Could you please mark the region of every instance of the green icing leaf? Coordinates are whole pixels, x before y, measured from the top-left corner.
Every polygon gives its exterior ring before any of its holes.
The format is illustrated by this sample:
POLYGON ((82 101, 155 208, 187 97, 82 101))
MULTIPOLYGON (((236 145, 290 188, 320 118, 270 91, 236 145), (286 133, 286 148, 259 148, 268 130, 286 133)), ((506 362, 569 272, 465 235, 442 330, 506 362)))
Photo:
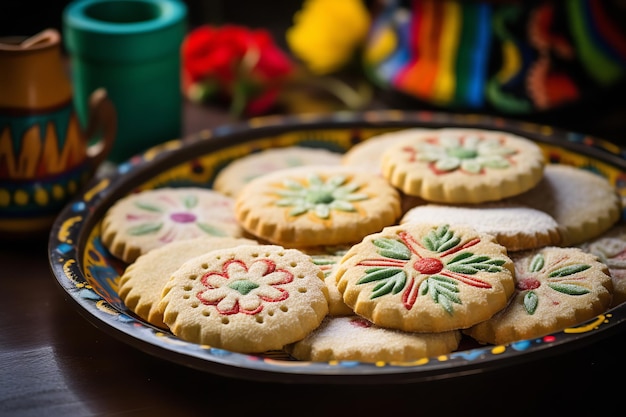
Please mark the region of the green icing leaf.
POLYGON ((535 312, 538 305, 539 299, 538 295, 533 291, 529 291, 524 295, 523 302, 524 307, 528 314, 533 315, 535 312))
POLYGON ((352 183, 347 183, 338 188, 345 191, 349 192, 353 192, 359 189, 361 186, 360 184, 352 183))
POLYGON ((324 257, 316 256, 312 256, 311 258, 313 263, 318 266, 322 267, 326 266, 330 266, 330 268, 327 268, 323 270, 324 277, 328 277, 333 271, 333 270, 332 266, 336 264, 338 262, 334 259, 329 259, 324 257))
POLYGON ((592 266, 583 264, 577 265, 572 265, 557 269, 549 274, 549 277, 562 277, 574 274, 585 270, 590 268, 592 266))
POLYGON ((543 267, 545 262, 545 260, 542 254, 538 254, 533 257, 533 258, 530 263, 530 264, 529 268, 530 272, 536 272, 540 271, 543 267))
POLYGON ((490 272, 490 273, 503 271, 501 267, 505 262, 504 260, 496 259, 492 259, 487 256, 474 255, 473 253, 466 252, 468 253, 459 254, 446 265, 447 269, 453 272, 472 275, 480 271, 490 272))
POLYGON ((378 267, 376 268, 372 268, 365 270, 366 274, 356 283, 359 284, 363 284, 371 282, 380 280, 384 280, 396 274, 401 268, 384 268, 378 267))
POLYGON ((377 282, 373 289, 371 297, 373 299, 390 293, 392 294, 396 294, 402 290, 406 283, 406 273, 401 268, 372 268, 365 271, 366 275, 361 278, 356 284, 363 284, 371 282, 377 282))
POLYGON ((304 206, 297 206, 295 207, 288 213, 292 216, 298 216, 308 212, 308 208, 304 206))
POLYGON ((463 160, 461 164, 461 168, 467 172, 474 174, 477 174, 481 172, 482 166, 481 162, 476 160, 463 160))
POLYGON ((404 260, 409 260, 411 256, 411 252, 410 251, 405 244, 398 240, 386 238, 382 238, 378 239, 374 239, 373 242, 374 245, 379 248, 378 253, 383 256, 389 258, 404 260))
POLYGON ((198 202, 198 199, 196 195, 188 195, 184 197, 183 202, 185 208, 190 209, 196 206, 198 202))
POLYGON ((158 223, 145 223, 128 229, 128 234, 135 236, 137 236, 155 233, 159 231, 163 225, 162 221, 158 223))
POLYGON ((459 167, 461 161, 459 158, 453 157, 449 157, 447 158, 438 160, 435 164, 435 168, 438 170, 443 171, 452 171, 459 167))
POLYGON ((478 154, 476 150, 474 149, 458 146, 459 147, 454 147, 447 149, 447 154, 452 157, 455 157, 461 159, 471 159, 476 158, 478 154))
POLYGON ((334 201, 334 202, 330 204, 330 208, 334 210, 344 211, 347 212, 352 212, 356 211, 355 207, 350 203, 345 201, 334 201))
POLYGON ((328 185, 332 186, 332 189, 337 188, 343 184, 348 179, 344 176, 342 175, 338 175, 329 179, 327 182, 328 185))
POLYGON ((369 199, 369 196, 366 194, 351 194, 344 196, 340 196, 341 198, 347 201, 360 201, 364 200, 369 199))
POLYGON ((243 295, 246 295, 251 291, 259 287, 259 284, 257 284, 251 281, 247 280, 238 280, 228 284, 228 287, 232 289, 237 291, 243 295))
POLYGON ((208 234, 213 236, 224 237, 229 236, 222 229, 214 227, 214 226, 204 223, 197 223, 197 226, 203 231, 208 234))
POLYGON ((559 292, 569 295, 582 295, 586 294, 590 292, 590 290, 582 286, 571 284, 555 283, 551 283, 547 285, 553 289, 559 292))
POLYGON ((392 294, 396 294, 401 291, 404 287, 406 283, 406 274, 403 270, 399 270, 396 274, 391 276, 387 280, 379 282, 373 289, 371 297, 372 299, 384 295, 391 293, 392 294))
POLYGON ((151 204, 140 201, 138 201, 134 204, 139 208, 148 211, 160 213, 164 211, 161 208, 156 205, 151 204))
POLYGON ((442 225, 431 231, 422 239, 422 242, 427 249, 434 252, 443 252, 456 246, 460 243, 461 239, 457 237, 455 237, 453 232, 449 230, 449 225, 442 225))
MULTIPOLYGON (((311 174, 308 178, 309 185, 314 185, 312 186, 318 187, 322 186, 324 184, 320 177, 316 174, 311 174)), ((336 176, 333 182, 333 178, 329 180, 329 184, 338 181, 337 177, 336 176)))
POLYGON ((316 256, 312 257, 312 260, 315 265, 321 265, 319 266, 328 265, 332 265, 336 263, 337 262, 333 259, 329 259, 321 257, 314 257, 316 256))
POLYGON ((283 185, 286 187, 291 190, 302 190, 305 188, 300 183, 291 179, 287 178, 288 179, 283 180, 283 185))
POLYGON ((453 307, 452 300, 444 296, 438 296, 436 300, 437 303, 440 304, 447 313, 452 314, 453 312, 453 307))
POLYGON ((506 159, 502 158, 485 158, 483 161, 483 166, 491 168, 500 169, 508 168, 510 165, 508 161, 506 159))
POLYGON ((339 187, 335 190, 334 194, 339 197, 343 198, 352 193, 360 188, 360 185, 352 183, 353 184, 348 184, 344 186, 339 187))
POLYGON ((461 300, 458 296, 459 291, 457 282, 456 281, 446 277, 438 275, 433 275, 424 281, 420 286, 419 290, 422 295, 428 294, 429 292, 434 302, 439 304, 443 307, 445 311, 451 314, 453 313, 453 303, 461 304, 461 300))
POLYGON ((328 204, 332 203, 335 199, 333 196, 332 192, 325 190, 311 190, 307 193, 305 197, 305 201, 310 204, 328 204))
POLYGON ((463 252, 454 257, 452 260, 450 260, 449 264, 460 262, 464 260, 472 257, 473 253, 469 252, 463 252))

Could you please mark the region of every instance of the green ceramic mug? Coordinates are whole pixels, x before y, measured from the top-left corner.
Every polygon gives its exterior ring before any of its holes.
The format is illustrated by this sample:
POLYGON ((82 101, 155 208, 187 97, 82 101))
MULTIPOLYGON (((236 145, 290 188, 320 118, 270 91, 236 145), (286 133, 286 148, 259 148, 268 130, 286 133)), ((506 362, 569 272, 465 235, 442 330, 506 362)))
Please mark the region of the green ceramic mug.
POLYGON ((70 57, 75 106, 79 117, 84 121, 87 117, 88 99, 91 92, 104 86, 118 113, 118 130, 114 146, 108 157, 111 162, 121 162, 157 144, 180 137, 182 130, 182 95, 180 87, 180 48, 186 32, 187 7, 181 0, 77 0, 67 5, 63 14, 63 38, 70 57))

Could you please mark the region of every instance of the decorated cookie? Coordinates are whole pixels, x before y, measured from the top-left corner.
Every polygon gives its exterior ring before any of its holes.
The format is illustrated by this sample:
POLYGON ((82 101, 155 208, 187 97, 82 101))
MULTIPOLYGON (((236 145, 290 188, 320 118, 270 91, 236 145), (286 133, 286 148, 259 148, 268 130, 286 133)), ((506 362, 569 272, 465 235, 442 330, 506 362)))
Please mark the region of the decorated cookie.
POLYGON ((499 243, 511 251, 527 250, 560 243, 560 236, 557 222, 545 212, 509 202, 491 202, 472 205, 452 205, 430 204, 417 206, 409 210, 401 219, 401 223, 416 222, 428 223, 441 222, 457 225, 469 226, 480 232, 494 235, 499 243))
POLYGON ((319 148, 292 146, 281 148, 271 148, 240 157, 229 164, 217 174, 213 185, 214 189, 235 198, 244 186, 253 179, 265 174, 282 169, 306 165, 326 165, 337 166, 341 164, 342 154, 319 148))
POLYGON ((163 287, 170 277, 183 263, 192 258, 214 250, 232 247, 245 244, 249 245, 256 244, 254 240, 242 238, 214 237, 201 237, 197 238, 171 242, 142 255, 126 268, 119 281, 118 288, 118 294, 128 309, 149 323, 161 328, 167 327, 163 322, 163 317, 158 307, 163 287))
POLYGON ((395 223, 400 215, 400 202, 398 191, 379 175, 347 167, 335 167, 307 166, 282 170, 262 176, 248 183, 237 197, 235 207, 235 214, 241 225, 245 230, 258 238, 271 243, 289 247, 305 247, 325 245, 341 245, 359 241, 368 234, 380 231, 384 227, 395 223))
POLYGON ((337 286, 345 302, 357 314, 371 321, 378 326, 422 333, 437 332, 466 328, 489 318, 505 306, 514 290, 513 265, 504 246, 498 244, 493 236, 479 233, 470 227, 425 223, 408 223, 385 228, 382 232, 370 235, 349 250, 337 267, 337 286))
POLYGON ((549 214, 558 223, 561 240, 560 246, 574 246, 596 237, 609 229, 619 220, 621 213, 621 201, 615 189, 607 179, 593 172, 566 165, 551 164, 546 166, 543 178, 537 186, 525 193, 510 199, 516 203, 523 204, 549 214))
POLYGON ((184 188, 164 188, 148 190, 129 195, 117 201, 105 214, 102 224, 102 242, 113 255, 128 263, 135 261, 139 256, 173 241, 182 240, 205 236, 230 237, 240 237, 243 232, 234 215, 234 202, 231 198, 212 190, 192 187, 184 188))
POLYGON ((415 195, 431 202, 446 203, 480 203, 488 201, 495 201, 522 193, 532 188, 541 180, 545 162, 543 154, 538 145, 531 140, 505 132, 474 129, 448 129, 435 129, 430 134, 417 134, 413 137, 403 139, 386 150, 382 158, 382 174, 393 185, 408 195, 415 195))
POLYGON ((457 330, 438 333, 413 333, 379 327, 361 317, 355 315, 343 317, 327 317, 320 326, 302 340, 290 345, 286 346, 285 350, 298 360, 315 361, 349 361, 372 362, 408 362, 415 361, 429 357, 448 354, 457 349, 461 338, 461 332, 457 330))
POLYGON ((580 246, 584 251, 589 252, 595 255, 608 267, 613 285, 613 295, 611 307, 614 307, 626 301, 626 224, 619 223, 595 239, 584 243, 580 246))
POLYGON ((310 257, 297 250, 273 245, 241 245, 234 248, 217 250, 191 259, 182 265, 165 285, 159 307, 163 315, 163 321, 175 335, 184 340, 241 353, 254 353, 280 349, 285 345, 299 340, 319 326, 328 312, 327 291, 320 268, 311 261, 310 257))
POLYGON ((466 330, 465 333, 481 343, 504 344, 515 341, 539 337, 580 323, 606 311, 611 302, 612 285, 606 265, 598 261, 596 257, 578 248, 547 247, 533 251, 516 253, 511 255, 515 265, 516 277, 516 289, 512 299, 506 308, 497 313, 493 317, 466 330))

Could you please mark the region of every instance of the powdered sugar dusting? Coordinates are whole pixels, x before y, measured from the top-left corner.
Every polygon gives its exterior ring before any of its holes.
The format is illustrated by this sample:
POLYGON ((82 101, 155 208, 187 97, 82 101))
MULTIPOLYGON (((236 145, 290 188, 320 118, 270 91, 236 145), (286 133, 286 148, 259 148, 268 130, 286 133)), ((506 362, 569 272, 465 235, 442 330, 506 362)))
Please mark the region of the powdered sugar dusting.
POLYGON ((411 222, 422 223, 430 223, 435 222, 462 225, 474 228, 477 232, 492 234, 504 245, 511 250, 521 250, 521 246, 534 245, 537 236, 545 235, 551 231, 556 235, 558 225, 554 218, 542 211, 518 204, 507 202, 496 202, 471 205, 464 205, 454 206, 450 205, 428 204, 414 207, 407 212, 401 220, 402 224, 411 222), (511 237, 516 238, 513 243, 509 243, 511 237))

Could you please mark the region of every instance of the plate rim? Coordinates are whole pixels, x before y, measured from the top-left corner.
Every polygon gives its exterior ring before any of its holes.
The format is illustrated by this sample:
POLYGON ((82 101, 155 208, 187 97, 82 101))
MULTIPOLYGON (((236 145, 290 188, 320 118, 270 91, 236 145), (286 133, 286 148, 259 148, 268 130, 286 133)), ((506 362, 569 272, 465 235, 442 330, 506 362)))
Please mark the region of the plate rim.
MULTIPOLYGON (((576 153, 583 153, 626 172, 626 153, 619 147, 603 139, 544 125, 485 115, 455 114, 428 111, 374 110, 359 112, 341 112, 311 115, 268 116, 222 125, 155 146, 118 165, 113 171, 94 179, 63 208, 55 220, 48 239, 48 258, 56 281, 82 316, 105 333, 149 354, 178 364, 224 376, 272 382, 365 384, 372 383, 404 383, 447 378, 493 370, 578 348, 619 331, 626 323, 626 303, 616 306, 601 315, 568 329, 545 336, 554 340, 539 343, 535 340, 526 340, 498 346, 488 345, 429 359, 425 364, 375 364, 347 361, 339 363, 297 361, 284 363, 254 355, 225 351, 178 340, 182 346, 198 345, 197 354, 157 342, 159 337, 175 337, 135 317, 129 316, 125 319, 145 327, 155 339, 140 337, 130 331, 126 321, 106 320, 107 316, 100 314, 90 295, 85 297, 86 288, 72 287, 74 280, 82 278, 84 248, 91 232, 113 201, 145 182, 155 174, 190 160, 193 155, 206 155, 214 151, 293 130, 321 129, 440 127, 494 129, 528 137, 535 141, 561 147, 576 153), (592 330, 579 332, 575 329, 596 325, 592 330), (98 192, 97 188, 102 180, 109 184, 98 192), (67 223, 68 218, 78 218, 77 211, 82 215, 74 222, 67 223), (610 323, 603 322, 606 317, 611 317, 610 323)), ((102 296, 94 292, 96 298, 102 296)))

